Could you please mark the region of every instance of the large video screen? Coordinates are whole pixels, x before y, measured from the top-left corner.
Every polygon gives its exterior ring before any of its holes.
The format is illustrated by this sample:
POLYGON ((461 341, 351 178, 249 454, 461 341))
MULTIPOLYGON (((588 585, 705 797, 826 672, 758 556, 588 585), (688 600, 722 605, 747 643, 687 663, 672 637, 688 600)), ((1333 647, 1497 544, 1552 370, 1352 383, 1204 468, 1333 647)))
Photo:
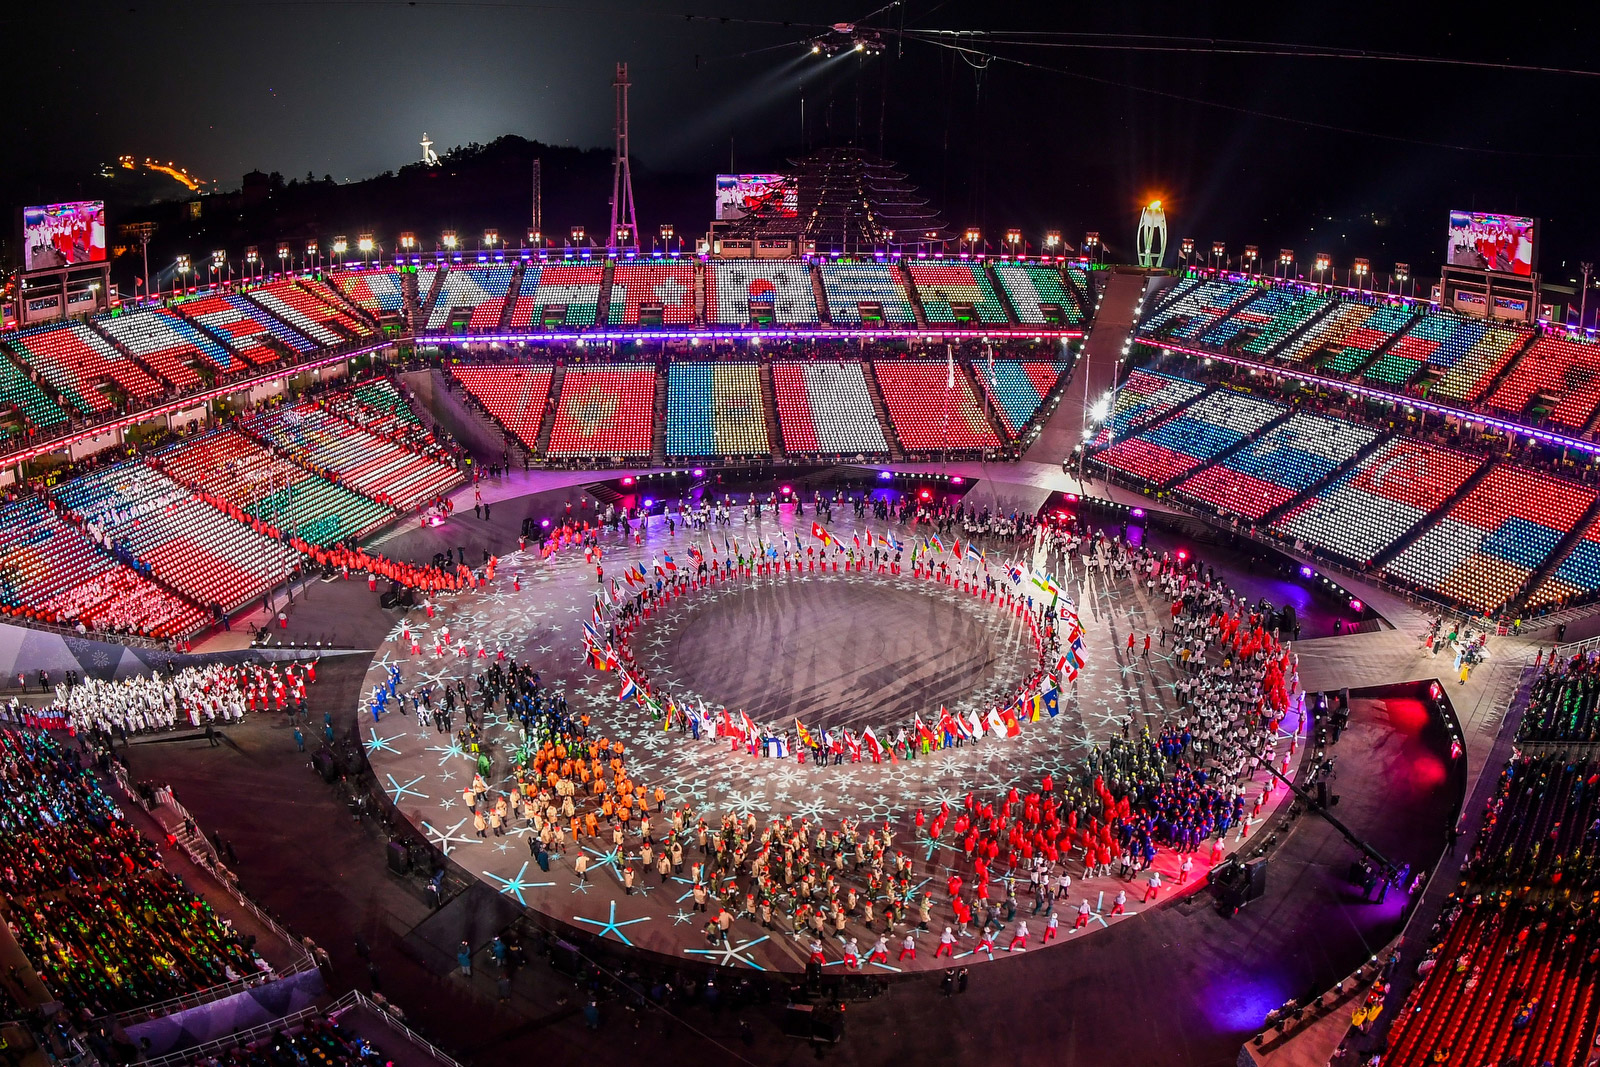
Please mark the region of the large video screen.
POLYGON ((716 219, 721 220, 735 220, 752 213, 759 213, 766 217, 795 217, 798 213, 796 186, 788 176, 780 174, 718 174, 716 178, 716 219))
POLYGON ((1452 266, 1504 272, 1527 276, 1532 274, 1535 261, 1535 222, 1534 218, 1453 210, 1450 214, 1447 263, 1452 266))
POLYGON ((29 271, 103 262, 107 259, 106 245, 105 209, 103 201, 80 201, 23 208, 23 245, 24 269, 29 271))

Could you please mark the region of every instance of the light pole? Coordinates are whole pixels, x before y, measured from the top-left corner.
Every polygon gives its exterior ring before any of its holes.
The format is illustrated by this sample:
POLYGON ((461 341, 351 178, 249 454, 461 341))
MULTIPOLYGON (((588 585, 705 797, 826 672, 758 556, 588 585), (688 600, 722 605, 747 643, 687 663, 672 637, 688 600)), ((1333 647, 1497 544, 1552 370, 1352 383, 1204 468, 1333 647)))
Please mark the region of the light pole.
POLYGON ((1580 263, 1583 280, 1583 284, 1580 299, 1580 309, 1579 328, 1581 332, 1584 328, 1586 319, 1586 311, 1587 295, 1590 285, 1593 268, 1593 263, 1585 261, 1580 263))
POLYGON ((414 232, 410 231, 402 231, 399 236, 399 247, 403 253, 409 253, 414 252, 417 248, 417 241, 414 232))
POLYGON ((1278 260, 1278 265, 1282 268, 1283 274, 1283 279, 1286 281, 1292 278, 1295 259, 1295 252, 1291 249, 1280 249, 1278 260))
POLYGON ((1224 265, 1225 251, 1225 246, 1224 242, 1218 241, 1214 241, 1212 245, 1211 254, 1211 262, 1214 264, 1213 269, 1218 271, 1224 265))
POLYGON ((1328 254, 1324 253, 1317 253, 1314 258, 1313 269, 1317 273, 1319 286, 1325 285, 1325 276, 1331 265, 1331 260, 1328 254))
POLYGON ((1195 240, 1191 237, 1183 237, 1180 243, 1180 253, 1183 264, 1187 268, 1192 265, 1192 259, 1195 247, 1195 240))
POLYGON ((969 253, 976 252, 979 243, 981 239, 981 231, 976 227, 968 227, 964 232, 962 242, 961 249, 969 253))
POLYGON ((538 249, 542 248, 543 242, 543 236, 541 231, 530 227, 527 231, 526 236, 528 246, 534 249, 538 249))
POLYGON ((184 276, 191 270, 191 262, 188 254, 179 254, 176 259, 175 267, 180 289, 186 289, 187 283, 184 276))
POLYGON ((306 257, 305 261, 308 268, 313 260, 320 264, 320 250, 319 243, 314 240, 308 240, 306 246, 306 257))
POLYGON ((1004 238, 1008 252, 1011 256, 1016 256, 1020 245, 1022 241, 1022 231, 1018 228, 1010 228, 1005 231, 1004 238))
POLYGON ((362 254, 364 267, 369 263, 370 257, 375 248, 375 241, 372 233, 365 233, 358 236, 358 248, 362 254))
POLYGON ((1259 258, 1259 249, 1257 245, 1245 245, 1243 256, 1243 265, 1245 273, 1253 276, 1257 270, 1259 258))
POLYGON ((497 228, 487 228, 483 231, 482 242, 482 247, 486 247, 492 251, 499 242, 499 234, 497 228))
POLYGON ((446 230, 441 233, 439 245, 449 252, 453 252, 457 249, 459 242, 458 236, 456 230, 446 230))
POLYGON ((582 245, 586 239, 586 230, 584 226, 580 225, 576 225, 569 228, 569 242, 572 247, 577 247, 582 245))
POLYGON ((344 255, 348 249, 348 242, 345 236, 339 235, 334 238, 332 246, 332 252, 337 258, 337 264, 342 267, 342 261, 344 255))
POLYGON ((246 278, 254 281, 259 269, 260 259, 258 246, 251 245, 246 248, 245 256, 246 270, 246 278))
POLYGON ((1102 247, 1100 235, 1097 231, 1093 231, 1085 233, 1084 245, 1091 261, 1098 264, 1100 253, 1102 247))
POLYGON ((226 267, 227 259, 225 250, 217 249, 211 255, 210 269, 211 285, 216 286, 218 275, 223 273, 226 267))
POLYGON ((1353 263, 1352 270, 1358 294, 1364 291, 1366 283, 1370 273, 1370 261, 1365 258, 1356 258, 1353 263))
POLYGON ((1050 255, 1054 255, 1058 253, 1062 243, 1062 236, 1060 230, 1046 230, 1044 237, 1043 247, 1046 249, 1046 254, 1050 255))
POLYGON ((663 251, 671 255, 671 243, 675 236, 675 226, 671 223, 662 223, 659 227, 659 238, 661 245, 663 251))

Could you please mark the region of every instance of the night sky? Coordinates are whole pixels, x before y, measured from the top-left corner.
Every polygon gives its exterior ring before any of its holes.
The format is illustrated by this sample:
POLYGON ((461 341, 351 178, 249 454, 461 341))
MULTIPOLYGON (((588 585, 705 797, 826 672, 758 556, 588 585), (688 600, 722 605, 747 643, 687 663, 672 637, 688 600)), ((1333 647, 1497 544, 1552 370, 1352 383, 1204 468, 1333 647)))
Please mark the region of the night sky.
MULTIPOLYGON (((424 129, 441 150, 511 132, 553 144, 610 145, 613 63, 631 63, 634 155, 654 171, 703 174, 709 219, 713 172, 777 168, 804 148, 855 140, 901 163, 956 227, 1062 229, 1074 243, 1085 229, 1101 230, 1113 256, 1129 259, 1139 203, 1160 194, 1168 206, 1172 238, 1259 244, 1268 257, 1281 245, 1371 259, 1378 270, 1405 259, 1417 274, 1433 273, 1442 255, 1447 210, 1466 207, 1542 216, 1541 270, 1558 282, 1600 251, 1600 221, 1587 197, 1594 184, 1600 77, 1366 61, 981 45, 1036 67, 993 61, 981 73, 948 49, 892 35, 894 27, 1166 34, 1368 49, 1497 62, 1595 69, 1593 24, 1544 4, 1502 9, 1493 22, 1475 5, 1414 5, 1378 16, 1364 5, 1270 9, 1259 5, 1117 5, 1070 15, 1079 5, 917 0, 876 17, 888 50, 880 57, 811 58, 803 43, 828 22, 861 19, 871 4, 591 0, 584 2, 86 3, 0 20, 13 44, 10 165, 0 182, 11 208, 124 153, 171 160, 230 189, 249 168, 357 180, 415 161, 424 129)), ((638 189, 641 225, 653 225, 648 189, 638 189)))

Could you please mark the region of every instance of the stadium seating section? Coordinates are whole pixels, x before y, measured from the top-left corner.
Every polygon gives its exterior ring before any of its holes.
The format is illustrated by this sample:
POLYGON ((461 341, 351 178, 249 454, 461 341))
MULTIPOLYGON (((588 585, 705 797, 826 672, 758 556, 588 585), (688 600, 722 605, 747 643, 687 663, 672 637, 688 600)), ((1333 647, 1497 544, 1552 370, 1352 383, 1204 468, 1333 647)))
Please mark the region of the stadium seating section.
POLYGON ((1398 436, 1386 442, 1338 479, 1281 517, 1273 526, 1278 533, 1361 564, 1369 562, 1404 536, 1416 524, 1445 503, 1483 464, 1484 460, 1398 436))
POLYGON ((1579 484, 1511 465, 1499 465, 1402 551, 1387 567, 1389 575, 1486 611, 1496 610, 1511 598, 1573 528, 1594 500, 1594 491, 1579 484))
POLYGON ((404 307, 404 292, 402 276, 394 270, 380 270, 366 271, 343 271, 331 273, 330 279, 350 302, 374 314, 403 311, 404 307))
POLYGON ((930 361, 876 361, 873 366, 895 434, 908 451, 927 451, 954 448, 966 449, 996 447, 1000 443, 967 376, 961 368, 957 368, 953 388, 946 388, 949 379, 947 363, 930 361))
POLYGON ((808 325, 817 323, 820 319, 809 267, 804 263, 793 261, 735 261, 717 260, 708 264, 705 277, 707 318, 714 325, 747 325, 750 321, 751 302, 771 302, 775 322, 784 325, 808 325))
POLYGON ((515 270, 512 266, 490 267, 453 267, 449 269, 427 320, 427 328, 435 330, 447 326, 458 312, 465 310, 471 312, 465 326, 472 330, 492 329, 498 326, 515 270))
POLYGON ((1186 379, 1137 368, 1131 371, 1127 379, 1117 390, 1110 415, 1094 439, 1093 448, 1103 448, 1114 440, 1122 440, 1135 430, 1201 395, 1207 387, 1186 379))
POLYGON ((153 307, 99 320, 98 327, 133 354, 163 380, 179 390, 197 389, 204 381, 198 371, 204 366, 222 374, 250 366, 194 324, 168 309, 153 307))
POLYGON ((1393 334, 1411 321, 1413 314, 1409 309, 1352 302, 1338 304, 1302 334, 1287 344, 1276 354, 1278 358, 1291 362, 1315 363, 1334 373, 1350 373, 1366 363, 1377 349, 1384 345, 1393 334))
POLYGON ((88 629, 163 638, 182 636, 196 631, 207 619, 200 607, 157 586, 94 544, 81 530, 52 511, 41 497, 29 497, 0 507, 0 529, 5 531, 0 547, 0 608, 13 617, 72 626, 80 622, 88 629))
POLYGON ((773 364, 774 389, 784 450, 791 454, 849 455, 882 456, 889 452, 883 429, 875 409, 860 362, 835 363, 821 362, 781 362, 773 364))
POLYGON ((249 362, 259 364, 271 363, 277 359, 276 353, 264 340, 270 337, 293 351, 304 353, 314 350, 317 344, 234 292, 201 296, 177 305, 180 314, 221 336, 249 362))
POLYGON ((228 610, 253 599, 280 580, 285 568, 294 566, 291 550, 214 509, 168 478, 137 460, 95 471, 55 489, 55 500, 83 521, 92 524, 133 558, 149 565, 154 576, 205 606, 214 604, 228 610))
POLYGON ((8 345, 25 363, 31 366, 70 404, 84 415, 95 415, 110 411, 116 406, 107 387, 116 387, 140 402, 152 400, 162 395, 163 386, 84 323, 75 321, 20 332, 7 338, 8 345))
POLYGON ((551 385, 552 369, 546 366, 456 366, 450 372, 467 393, 476 399, 488 413, 507 429, 531 451, 536 448, 551 385))
POLYGON ((977 321, 986 324, 1007 324, 1010 320, 982 267, 966 263, 910 263, 908 269, 923 307, 926 320, 931 324, 945 324, 958 322, 952 305, 959 303, 971 305, 977 321))
POLYGON ((1591 893, 1595 858, 1591 828, 1600 812, 1600 792, 1592 786, 1600 764, 1565 755, 1515 756, 1500 776, 1481 831, 1462 872, 1463 888, 1448 900, 1417 982, 1404 1004, 1396 1007, 1381 1062, 1384 1067, 1476 1067, 1483 1064, 1574 1065, 1588 1063, 1600 1021, 1593 962, 1600 949, 1600 933, 1584 918, 1581 904, 1591 893))
POLYGON ((330 480, 402 512, 430 502, 462 480, 453 464, 422 454, 357 427, 309 402, 286 408, 278 408, 251 419, 244 425, 248 432, 288 452, 298 462, 330 480))
POLYGON ((1233 308, 1256 294, 1259 289, 1246 283, 1192 278, 1181 281, 1170 290, 1139 327, 1139 334, 1148 339, 1193 340, 1209 330, 1233 308))
POLYGON ((1365 372, 1365 377, 1377 385, 1400 386, 1415 379, 1426 369, 1441 378, 1435 388, 1447 399, 1473 399, 1526 339, 1526 334, 1512 329, 1443 313, 1423 316, 1397 337, 1388 348, 1365 372))
POLYGON ((539 327, 541 309, 559 306, 566 307, 564 325, 576 327, 595 326, 604 271, 603 264, 579 263, 530 264, 525 267, 519 295, 513 306, 511 325, 516 328, 539 327))
POLYGON ((1294 499, 1357 455, 1378 436, 1375 430, 1350 422, 1307 413, 1298 413, 1215 465, 1199 471, 1175 487, 1179 493, 1214 506, 1226 512, 1257 520, 1294 499))
POLYGON ((581 458, 647 456, 651 452, 656 384, 656 373, 653 366, 624 365, 574 366, 566 369, 546 455, 554 457, 581 458))
POLYGON ((1286 411, 1281 405, 1240 394, 1220 390, 1199 398, 1178 414, 1110 446, 1095 457, 1100 462, 1156 484, 1164 484, 1213 460, 1217 455, 1255 434, 1286 411))
POLYGON ((0 732, 0 758, 10 770, 0 780, 0 815, 9 832, 0 837, 0 865, 6 872, 7 915, 18 946, 56 999, 75 1017, 101 1017, 200 992, 229 982, 229 972, 244 977, 259 973, 258 960, 247 941, 165 867, 155 844, 138 832, 94 776, 91 760, 71 760, 65 743, 43 732, 0 732))
POLYGON ((1549 420, 1567 431, 1581 431, 1587 428, 1600 401, 1600 345, 1551 336, 1544 336, 1536 340, 1488 400, 1490 406, 1520 416, 1534 400, 1549 408, 1549 420))
POLYGON ((1550 571, 1528 599, 1527 608, 1534 609, 1558 602, 1587 599, 1600 590, 1600 518, 1586 525, 1583 533, 1563 559, 1550 571))
POLYGON ((722 455, 767 455, 771 454, 758 364, 712 363, 673 363, 668 367, 665 448, 668 457, 692 457, 722 455))
POLYGON ((156 455, 155 462, 176 481, 210 494, 279 529, 290 532, 310 543, 324 546, 367 533, 394 516, 390 509, 368 498, 331 482, 273 454, 237 430, 222 430, 171 447, 156 455))
POLYGON ((1044 324, 1046 320, 1040 304, 1054 304, 1060 306, 1067 325, 1075 325, 1083 322, 1083 315, 1076 297, 1067 291, 1058 272, 1053 268, 1032 264, 1002 262, 994 265, 994 271, 1011 304, 1019 322, 1023 324, 1044 324))
POLYGON ((696 269, 693 262, 619 262, 614 266, 612 283, 609 291, 608 322, 613 325, 637 325, 640 321, 640 304, 660 304, 662 308, 662 323, 668 325, 689 325, 695 322, 696 269))
POLYGON ((1274 288, 1260 291, 1226 318, 1218 322, 1199 336, 1199 342, 1213 347, 1236 348, 1245 354, 1260 355, 1268 351, 1328 306, 1330 299, 1316 294, 1303 294, 1284 289, 1274 288))
POLYGON ((881 263, 832 262, 820 264, 818 268, 823 284, 831 321, 836 324, 858 324, 862 321, 859 306, 862 302, 881 304, 884 323, 900 325, 914 325, 916 320, 903 277, 897 266, 881 263))
POLYGON ((1547 669, 1541 671, 1530 690, 1529 701, 1518 729, 1516 740, 1523 745, 1592 745, 1600 742, 1600 676, 1591 671, 1559 673, 1547 669))
POLYGON ((334 345, 347 340, 367 337, 375 332, 372 327, 346 310, 340 297, 323 281, 310 278, 275 282, 251 291, 251 297, 304 334, 324 345, 334 345))
POLYGON ((417 416, 392 382, 385 378, 376 378, 318 397, 316 401, 320 406, 368 432, 424 454, 442 456, 446 452, 417 416))
POLYGON ((31 431, 46 431, 59 428, 68 421, 68 416, 37 384, 9 361, 0 358, 0 420, 12 412, 21 417, 21 425, 13 428, 8 421, 0 421, 0 439, 13 439, 31 431))
POLYGON ((975 365, 980 379, 993 405, 1013 440, 1018 439, 1035 415, 1044 399, 1056 384, 1066 365, 1045 361, 995 360, 992 370, 982 361, 975 365))
POLYGON ((1095 273, 1078 267, 1068 266, 1065 270, 1065 275, 1076 289, 1083 299, 1092 303, 1096 296, 1095 273))

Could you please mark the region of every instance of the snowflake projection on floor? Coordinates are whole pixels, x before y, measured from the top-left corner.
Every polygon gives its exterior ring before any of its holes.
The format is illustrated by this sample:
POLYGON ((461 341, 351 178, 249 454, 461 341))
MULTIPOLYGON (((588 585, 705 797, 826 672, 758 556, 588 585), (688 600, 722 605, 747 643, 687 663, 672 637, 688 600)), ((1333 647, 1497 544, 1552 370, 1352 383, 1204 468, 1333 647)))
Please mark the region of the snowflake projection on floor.
POLYGON ((369 737, 363 741, 363 745, 369 757, 379 752, 385 752, 400 755, 399 751, 393 743, 405 737, 405 733, 403 732, 386 737, 380 737, 375 727, 369 727, 369 737))
POLYGON ((616 918, 616 901, 609 901, 609 918, 603 922, 599 920, 575 915, 573 921, 597 927, 598 931, 595 936, 603 940, 607 933, 615 935, 619 941, 631 947, 633 943, 622 931, 622 927, 649 921, 649 916, 619 921, 616 918))
POLYGON ((420 824, 431 842, 440 848, 441 852, 447 856, 461 845, 480 844, 484 842, 475 836, 459 834, 459 830, 468 820, 464 817, 446 830, 437 829, 425 820, 420 824))
POLYGON ((384 775, 389 783, 385 791, 390 793, 392 800, 397 806, 403 797, 410 796, 425 800, 429 799, 429 795, 412 788, 425 779, 426 775, 420 775, 403 784, 397 781, 392 773, 384 775))
POLYGON ((685 954, 702 957, 721 967, 733 967, 737 963, 743 963, 755 970, 762 971, 768 969, 755 962, 752 954, 755 947, 770 940, 767 934, 753 940, 731 939, 726 943, 712 948, 683 950, 685 954))
POLYGON ((489 871, 482 872, 484 877, 500 884, 500 893, 515 897, 519 904, 526 906, 525 892, 529 889, 555 886, 555 882, 527 882, 525 877, 530 861, 524 861, 516 874, 510 878, 506 878, 489 871))

